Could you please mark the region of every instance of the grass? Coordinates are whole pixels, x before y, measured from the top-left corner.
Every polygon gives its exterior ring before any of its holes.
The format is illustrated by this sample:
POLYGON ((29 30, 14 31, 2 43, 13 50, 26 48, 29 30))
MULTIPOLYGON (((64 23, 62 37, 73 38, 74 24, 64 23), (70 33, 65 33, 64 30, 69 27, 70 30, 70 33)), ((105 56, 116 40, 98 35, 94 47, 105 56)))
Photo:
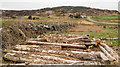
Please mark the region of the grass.
MULTIPOLYGON (((37 20, 33 20, 27 19, 27 16, 23 16, 26 18, 24 19, 2 19, 2 24, 5 24, 9 22, 21 22, 25 23, 30 22, 35 22, 39 24, 40 23, 60 23, 69 22, 67 23, 72 22, 79 23, 81 21, 79 20, 83 20, 85 19, 78 19, 66 17, 54 17, 56 16, 52 17, 48 18, 49 17, 39 17, 41 18, 37 20)), ((37 17, 38 17, 38 16, 37 15, 37 17)))
POLYGON ((112 20, 110 19, 117 20, 120 15, 115 15, 117 16, 97 16, 94 18, 103 19, 109 19, 112 20))
MULTIPOLYGON (((73 34, 82 35, 89 34, 90 35, 90 39, 97 38, 95 39, 104 38, 114 38, 118 37, 118 29, 117 28, 115 29, 108 28, 104 28, 103 27, 104 31, 98 32, 94 31, 82 32, 53 32, 50 34, 73 34)), ((104 40, 107 42, 112 42, 114 46, 120 46, 120 43, 119 45, 118 40, 104 40)), ((101 24, 100 26, 104 26, 104 23, 103 25, 101 24)), ((107 25, 105 26, 109 26, 111 25, 107 25)), ((98 25, 97 23, 96 25, 98 25)))
POLYGON ((118 23, 118 19, 120 18, 120 15, 115 15, 117 16, 96 16, 91 19, 102 22, 109 22, 114 23, 118 23))

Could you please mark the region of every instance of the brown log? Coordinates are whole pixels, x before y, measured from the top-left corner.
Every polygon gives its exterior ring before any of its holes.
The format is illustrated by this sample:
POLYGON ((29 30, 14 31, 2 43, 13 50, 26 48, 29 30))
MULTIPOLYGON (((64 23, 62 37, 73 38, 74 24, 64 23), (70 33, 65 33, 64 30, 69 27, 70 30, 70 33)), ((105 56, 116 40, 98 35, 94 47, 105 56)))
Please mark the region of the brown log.
POLYGON ((46 45, 56 45, 68 47, 77 48, 84 48, 85 50, 86 46, 84 45, 78 45, 70 44, 58 43, 54 43, 44 42, 32 41, 25 41, 30 44, 30 43, 33 44, 46 45))

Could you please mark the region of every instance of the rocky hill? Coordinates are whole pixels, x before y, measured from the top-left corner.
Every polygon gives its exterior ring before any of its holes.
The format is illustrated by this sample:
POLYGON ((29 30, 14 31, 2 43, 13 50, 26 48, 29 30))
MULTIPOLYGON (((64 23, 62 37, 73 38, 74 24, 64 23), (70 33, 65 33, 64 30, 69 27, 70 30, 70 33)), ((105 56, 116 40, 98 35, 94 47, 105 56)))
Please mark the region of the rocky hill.
POLYGON ((35 10, 18 10, 20 11, 12 10, 3 10, 2 12, 3 16, 9 17, 12 16, 27 16, 31 15, 38 16, 68 16, 72 14, 72 15, 79 14, 90 16, 97 16, 112 15, 117 15, 118 13, 118 11, 114 10, 107 10, 92 8, 88 7, 76 6, 63 6, 59 7, 47 8, 35 10))

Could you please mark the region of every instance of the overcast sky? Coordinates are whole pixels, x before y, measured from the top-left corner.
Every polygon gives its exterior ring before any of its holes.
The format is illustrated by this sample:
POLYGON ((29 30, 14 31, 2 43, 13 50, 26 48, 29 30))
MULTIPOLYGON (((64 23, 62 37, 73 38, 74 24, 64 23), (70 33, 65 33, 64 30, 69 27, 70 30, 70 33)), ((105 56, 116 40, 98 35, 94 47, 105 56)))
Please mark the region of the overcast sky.
POLYGON ((114 10, 118 10, 118 4, 119 0, 0 0, 0 9, 4 9, 17 10, 26 10, 31 9, 29 10, 34 9, 39 9, 49 7, 65 6, 85 6, 95 8, 105 9, 114 10))

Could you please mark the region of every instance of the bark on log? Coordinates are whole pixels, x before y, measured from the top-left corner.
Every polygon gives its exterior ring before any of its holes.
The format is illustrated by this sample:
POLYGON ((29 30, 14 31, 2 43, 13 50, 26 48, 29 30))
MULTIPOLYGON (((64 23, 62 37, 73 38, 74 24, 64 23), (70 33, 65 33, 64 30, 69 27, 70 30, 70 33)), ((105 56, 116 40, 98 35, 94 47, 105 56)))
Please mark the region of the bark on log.
POLYGON ((41 46, 37 45, 16 45, 16 47, 21 47, 28 48, 26 47, 38 48, 41 46))
POLYGON ((101 38, 101 40, 112 40, 113 39, 114 40, 119 38, 101 38))
POLYGON ((101 51, 100 53, 100 57, 105 61, 109 61, 109 60, 101 51))
POLYGON ((27 38, 25 34, 23 33, 21 29, 18 29, 25 39, 26 38, 27 38))
MULTIPOLYGON (((7 53, 4 57, 15 62, 23 62, 36 63, 41 63, 50 64, 54 64, 58 62, 56 62, 50 61, 37 58, 31 59, 31 57, 26 58, 15 56, 15 54, 11 53, 7 53)), ((101 65, 101 63, 100 62, 92 61, 76 61, 68 60, 60 58, 55 57, 57 58, 50 56, 45 56, 33 55, 32 53, 32 57, 33 56, 37 57, 35 56, 40 57, 45 57, 49 59, 52 59, 50 58, 57 60, 65 61, 66 62, 70 62, 71 64, 69 65, 77 65, 75 64, 80 65, 101 65)))
POLYGON ((58 45, 68 47, 77 48, 81 48, 85 49, 87 47, 84 45, 78 45, 70 44, 58 43, 54 43, 44 42, 32 41, 25 41, 28 43, 34 44, 47 45, 58 45))
POLYGON ((100 43, 103 45, 104 45, 106 50, 115 58, 118 63, 119 61, 119 56, 114 50, 104 43, 100 43))
MULTIPOLYGON (((60 51, 50 50, 46 50, 33 48, 32 49, 35 53, 36 52, 40 52, 43 53, 41 52, 45 53, 56 54, 65 55, 71 57, 73 57, 81 59, 92 60, 96 60, 96 59, 98 55, 97 53, 92 54, 94 53, 82 52, 76 53, 73 51, 60 51)), ((31 48, 17 47, 15 48, 18 50, 30 51, 31 50, 31 48)))
POLYGON ((115 58, 110 55, 101 45, 98 45, 102 51, 106 54, 110 61, 115 61, 115 58))
MULTIPOLYGON (((32 54, 29 52, 21 51, 17 51, 11 50, 12 53, 10 54, 18 53, 16 54, 29 55, 29 57, 38 58, 40 59, 41 58, 48 60, 50 60, 61 61, 64 62, 62 61, 69 63, 77 62, 79 61, 71 60, 66 59, 53 56, 40 55, 36 54, 32 54)), ((25 61, 27 61, 26 59, 25 61)), ((8 54, 9 54, 9 53, 8 52, 8 54)))
POLYGON ((45 38, 31 38, 26 41, 36 41, 47 42, 45 38))
POLYGON ((82 37, 70 38, 67 39, 68 41, 73 40, 84 39, 89 39, 89 37, 85 36, 80 36, 82 37))
POLYGON ((100 62, 92 61, 79 61, 81 62, 77 62, 70 64, 73 65, 101 65, 101 63, 100 62))
POLYGON ((40 59, 39 58, 35 58, 27 57, 29 58, 20 57, 20 56, 13 53, 6 53, 8 54, 4 55, 4 59, 5 58, 12 61, 17 62, 25 62, 36 63, 40 63, 40 62, 52 64, 56 62, 40 59))

